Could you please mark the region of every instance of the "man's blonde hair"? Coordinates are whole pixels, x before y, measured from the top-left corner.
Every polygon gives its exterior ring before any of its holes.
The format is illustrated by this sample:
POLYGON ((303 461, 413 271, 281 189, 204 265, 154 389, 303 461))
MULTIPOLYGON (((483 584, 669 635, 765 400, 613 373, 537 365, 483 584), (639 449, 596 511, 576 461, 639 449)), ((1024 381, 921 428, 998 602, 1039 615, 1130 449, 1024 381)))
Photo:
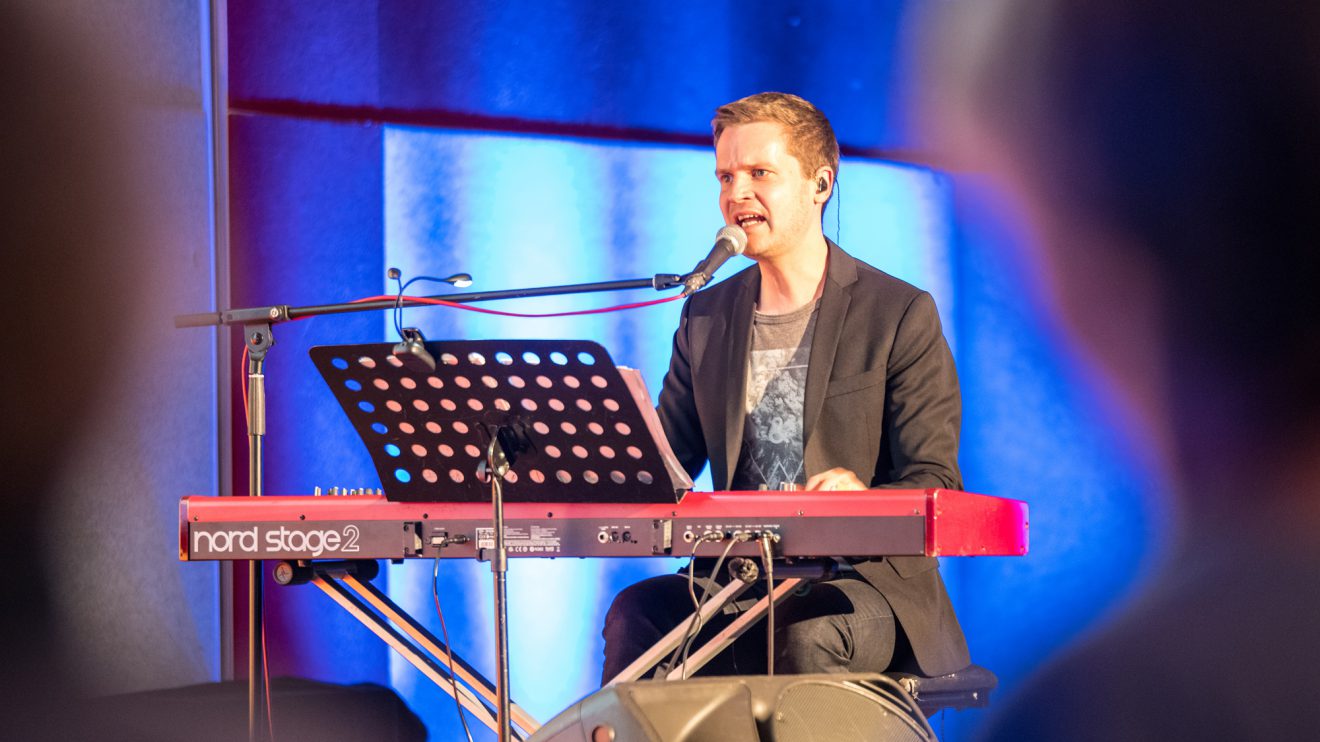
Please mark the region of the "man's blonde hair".
POLYGON ((828 166, 837 177, 839 166, 839 147, 831 125, 825 115, 811 103, 796 95, 774 92, 766 92, 749 96, 719 107, 711 123, 715 145, 728 126, 760 122, 773 122, 781 124, 787 132, 789 152, 798 160, 807 178, 812 178, 819 168, 828 166))

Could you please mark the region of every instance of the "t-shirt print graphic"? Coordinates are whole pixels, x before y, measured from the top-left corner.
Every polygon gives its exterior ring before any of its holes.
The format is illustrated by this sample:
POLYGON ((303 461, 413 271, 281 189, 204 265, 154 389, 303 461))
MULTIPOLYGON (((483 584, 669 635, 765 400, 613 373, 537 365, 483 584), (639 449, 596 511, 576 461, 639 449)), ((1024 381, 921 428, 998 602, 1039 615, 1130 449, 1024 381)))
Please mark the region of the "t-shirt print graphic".
POLYGON ((750 409, 745 420, 742 451, 734 474, 732 487, 736 490, 754 490, 763 484, 773 488, 783 482, 804 483, 803 460, 802 411, 810 350, 809 333, 797 347, 752 351, 749 367, 748 398, 750 409))

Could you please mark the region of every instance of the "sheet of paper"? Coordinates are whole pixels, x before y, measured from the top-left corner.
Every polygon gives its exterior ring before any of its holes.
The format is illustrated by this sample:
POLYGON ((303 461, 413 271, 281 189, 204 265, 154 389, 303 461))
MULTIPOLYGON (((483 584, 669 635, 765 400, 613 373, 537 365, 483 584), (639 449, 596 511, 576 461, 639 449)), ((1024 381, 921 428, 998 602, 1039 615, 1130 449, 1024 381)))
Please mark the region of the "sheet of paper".
POLYGON ((635 402, 661 455, 677 496, 691 490, 694 485, 693 481, 678 461, 664 433, 652 400, 639 370, 623 366, 617 367, 635 402))

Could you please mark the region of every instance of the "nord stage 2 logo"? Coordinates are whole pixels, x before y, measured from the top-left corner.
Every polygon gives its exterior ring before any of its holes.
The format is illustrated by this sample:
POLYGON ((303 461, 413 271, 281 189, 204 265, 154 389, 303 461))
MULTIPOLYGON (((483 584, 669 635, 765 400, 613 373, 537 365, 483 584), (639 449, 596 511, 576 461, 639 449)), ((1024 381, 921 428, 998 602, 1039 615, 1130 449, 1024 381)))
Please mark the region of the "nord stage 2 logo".
POLYGON ((385 538, 397 548, 401 545, 399 525, 383 523, 321 522, 300 524, 243 522, 189 524, 189 560, 228 559, 293 559, 376 558, 385 538))

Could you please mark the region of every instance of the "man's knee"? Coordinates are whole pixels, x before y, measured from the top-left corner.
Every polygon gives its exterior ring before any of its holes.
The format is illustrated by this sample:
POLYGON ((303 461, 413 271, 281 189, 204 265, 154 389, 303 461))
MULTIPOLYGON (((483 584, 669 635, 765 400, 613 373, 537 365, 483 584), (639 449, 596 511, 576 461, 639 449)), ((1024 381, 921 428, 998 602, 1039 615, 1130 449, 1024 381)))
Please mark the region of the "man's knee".
POLYGON ((841 581, 820 586, 804 597, 803 602, 786 611, 785 622, 776 630, 777 662, 783 672, 800 673, 844 672, 883 672, 892 660, 896 644, 897 626, 888 602, 872 587, 859 581, 841 581))

